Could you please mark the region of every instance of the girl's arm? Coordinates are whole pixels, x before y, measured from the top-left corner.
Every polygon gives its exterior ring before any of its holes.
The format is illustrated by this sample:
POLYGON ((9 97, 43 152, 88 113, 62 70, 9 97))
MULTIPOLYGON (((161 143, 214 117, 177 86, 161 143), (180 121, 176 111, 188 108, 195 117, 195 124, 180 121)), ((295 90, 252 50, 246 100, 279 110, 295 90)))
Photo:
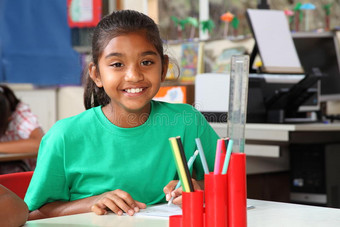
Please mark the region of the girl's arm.
POLYGON ((36 152, 37 153, 39 148, 40 142, 44 134, 43 133, 42 129, 39 127, 32 131, 28 139, 23 139, 14 141, 4 142, 0 142, 0 152, 5 153, 32 153, 36 152))
POLYGON ((0 226, 19 226, 23 225, 26 221, 28 216, 28 209, 26 203, 21 199, 14 193, 1 185, 0 186, 0 226))
POLYGON ((132 198, 128 193, 118 189, 113 191, 107 192, 97 196, 94 196, 82 199, 69 202, 59 201, 49 203, 44 205, 37 210, 30 212, 29 216, 29 220, 32 220, 44 218, 62 216, 83 213, 90 212, 92 211, 99 215, 107 214, 108 209, 121 216, 124 212, 131 216, 140 209, 146 208, 146 204, 137 201, 132 198))

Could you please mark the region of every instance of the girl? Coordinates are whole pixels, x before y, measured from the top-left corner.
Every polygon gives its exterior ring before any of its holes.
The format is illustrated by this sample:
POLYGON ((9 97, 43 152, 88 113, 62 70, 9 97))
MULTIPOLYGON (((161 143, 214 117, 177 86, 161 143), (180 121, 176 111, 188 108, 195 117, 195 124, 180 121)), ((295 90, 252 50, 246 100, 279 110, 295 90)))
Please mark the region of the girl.
MULTIPOLYGON (((92 211, 98 214, 105 214, 108 210, 120 215, 125 212, 131 215, 150 204, 165 202, 163 188, 169 200, 171 191, 176 186, 176 169, 168 139, 175 136, 181 136, 187 157, 191 156, 196 149, 195 138, 200 137, 211 168, 213 163, 215 146, 218 136, 200 113, 188 104, 173 104, 152 101, 166 75, 168 64, 168 56, 164 55, 162 42, 157 26, 152 19, 136 11, 125 10, 115 12, 101 20, 94 31, 92 45, 93 60, 89 66, 89 72, 84 97, 86 111, 76 116, 57 122, 45 136, 40 146, 37 167, 25 198, 30 211, 30 219, 73 214, 92 211)), ((194 165, 195 177, 194 184, 196 189, 201 188, 204 172, 199 159, 194 165)), ((172 203, 181 205, 180 189, 174 192, 177 197, 172 203)))
MULTIPOLYGON (((18 99, 10 88, 4 85, 0 85, 0 152, 7 153, 13 153, 38 152, 39 145, 43 134, 43 132, 39 124, 36 116, 30 111, 29 107, 18 99)), ((5 162, 0 165, 0 174, 7 173, 29 170, 35 167, 35 160, 25 160, 25 163, 21 161, 13 162, 5 162)))

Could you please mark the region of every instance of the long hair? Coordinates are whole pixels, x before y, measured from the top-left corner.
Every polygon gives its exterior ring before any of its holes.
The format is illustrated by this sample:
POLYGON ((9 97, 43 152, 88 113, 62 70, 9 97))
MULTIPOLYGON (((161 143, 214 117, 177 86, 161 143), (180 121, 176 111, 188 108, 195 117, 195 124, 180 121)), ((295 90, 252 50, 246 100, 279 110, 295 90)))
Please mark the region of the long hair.
POLYGON ((13 91, 8 87, 5 85, 0 84, 0 137, 4 135, 7 129, 10 117, 15 110, 17 106, 20 101, 15 95, 13 91))
MULTIPOLYGON (((147 39, 153 44, 161 57, 162 63, 164 65, 164 60, 163 43, 160 37, 159 30, 154 21, 149 17, 139 12, 131 10, 123 10, 119 11, 116 11, 102 19, 98 24, 94 30, 92 40, 92 61, 96 68, 99 74, 98 66, 98 62, 101 55, 110 40, 118 36, 138 31, 145 31, 147 39)), ((110 98, 107 95, 102 87, 99 89, 89 76, 89 72, 85 69, 83 76, 83 81, 85 82, 84 101, 85 109, 89 109, 101 105, 105 106, 110 102, 110 98)))

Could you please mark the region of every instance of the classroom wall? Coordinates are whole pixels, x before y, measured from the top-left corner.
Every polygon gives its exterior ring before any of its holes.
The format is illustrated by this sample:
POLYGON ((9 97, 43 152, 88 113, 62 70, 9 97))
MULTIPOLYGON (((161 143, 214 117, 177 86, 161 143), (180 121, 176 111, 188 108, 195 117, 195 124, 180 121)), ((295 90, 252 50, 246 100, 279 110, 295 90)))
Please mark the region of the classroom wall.
MULTIPOLYGON (((19 94, 23 101, 27 101, 32 107, 32 110, 37 113, 43 125, 44 130, 46 131, 58 120, 78 114, 85 110, 83 103, 83 87, 79 86, 66 86, 47 88, 44 89, 40 88, 35 88, 31 85, 22 85, 13 85, 14 91, 19 94), (45 95, 44 93, 48 93, 50 95, 45 95), (39 106, 45 107, 43 109, 39 106)), ((217 57, 221 53, 223 49, 239 46, 244 46, 250 54, 254 44, 254 40, 250 38, 242 40, 235 41, 227 40, 221 40, 209 41, 205 43, 205 51, 210 52, 217 57)), ((181 51, 181 44, 167 44, 165 48, 168 55, 176 60, 178 64, 180 63, 181 51)), ((330 102, 327 102, 327 114, 340 114, 340 101, 334 101, 330 102)))
MULTIPOLYGON (((228 48, 232 48, 240 46, 246 47, 245 48, 249 54, 252 50, 255 43, 253 38, 245 38, 247 39, 235 40, 236 41, 226 39, 209 41, 204 42, 204 54, 208 53, 208 51, 210 56, 216 57, 221 54, 224 49, 228 48)), ((167 44, 165 47, 165 52, 178 63, 180 63, 181 59, 181 43, 176 43, 178 44, 167 44)))

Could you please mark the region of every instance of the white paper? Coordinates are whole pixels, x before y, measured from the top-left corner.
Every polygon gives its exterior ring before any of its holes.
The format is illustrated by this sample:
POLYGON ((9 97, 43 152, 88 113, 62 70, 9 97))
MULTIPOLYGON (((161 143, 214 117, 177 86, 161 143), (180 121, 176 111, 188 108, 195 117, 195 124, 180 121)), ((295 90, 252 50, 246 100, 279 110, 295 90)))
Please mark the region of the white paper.
POLYGON ((141 209, 138 213, 135 213, 135 216, 151 216, 164 217, 168 217, 174 215, 180 215, 182 214, 182 210, 179 206, 171 204, 169 206, 166 202, 166 204, 155 205, 149 206, 145 209, 141 209))
MULTIPOLYGON (((149 206, 145 209, 141 209, 140 211, 134 214, 134 216, 144 216, 163 217, 168 217, 174 215, 182 215, 182 210, 179 206, 172 204, 168 205, 166 202, 166 204, 154 205, 149 206)), ((247 209, 254 209, 255 207, 251 205, 247 205, 247 209)), ((124 215, 128 215, 126 214, 124 213, 124 215)))

